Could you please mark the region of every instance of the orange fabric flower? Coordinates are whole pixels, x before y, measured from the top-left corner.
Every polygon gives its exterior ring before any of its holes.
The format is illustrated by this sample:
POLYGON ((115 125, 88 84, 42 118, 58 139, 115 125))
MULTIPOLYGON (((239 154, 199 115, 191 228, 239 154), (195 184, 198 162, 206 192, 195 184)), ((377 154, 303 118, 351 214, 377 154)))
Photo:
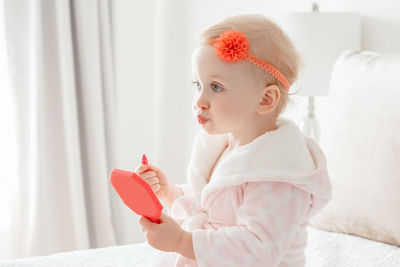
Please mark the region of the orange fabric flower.
POLYGON ((283 74, 275 67, 271 64, 257 57, 250 52, 250 45, 249 41, 245 35, 239 31, 235 30, 228 30, 220 35, 216 40, 210 43, 214 48, 218 57, 225 61, 229 63, 245 59, 259 67, 269 73, 274 77, 289 91, 290 86, 289 82, 283 74))
POLYGON ((223 33, 217 38, 213 44, 215 50, 218 57, 222 59, 227 62, 231 62, 240 61, 246 58, 249 53, 250 49, 250 44, 247 38, 244 34, 239 31, 234 30, 230 30, 223 33))

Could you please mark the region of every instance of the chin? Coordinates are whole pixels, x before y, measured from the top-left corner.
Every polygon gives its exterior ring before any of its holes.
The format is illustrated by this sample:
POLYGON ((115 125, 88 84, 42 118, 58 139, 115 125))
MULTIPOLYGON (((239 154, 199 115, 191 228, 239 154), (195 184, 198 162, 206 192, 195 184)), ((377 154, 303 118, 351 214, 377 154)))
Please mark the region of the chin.
POLYGON ((205 131, 209 134, 211 135, 226 134, 227 132, 228 131, 218 130, 217 130, 213 128, 206 124, 207 125, 201 127, 205 130, 203 131, 205 131))

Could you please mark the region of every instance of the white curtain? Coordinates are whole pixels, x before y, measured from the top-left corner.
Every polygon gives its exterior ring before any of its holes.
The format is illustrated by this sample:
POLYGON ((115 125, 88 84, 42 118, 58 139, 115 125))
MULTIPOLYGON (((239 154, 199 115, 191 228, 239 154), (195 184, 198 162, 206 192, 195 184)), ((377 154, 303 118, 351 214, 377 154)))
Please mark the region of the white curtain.
POLYGON ((0 248, 7 248, 0 251, 0 258, 11 258, 44 255, 56 252, 116 245, 116 240, 112 220, 110 197, 109 174, 114 163, 115 149, 116 98, 114 84, 114 75, 111 34, 110 4, 108 0, 46 0, 2 0, 2 24, 5 35, 8 63, 7 68, 10 79, 10 87, 4 87, 2 81, 1 98, 7 89, 11 92, 16 105, 15 120, 17 171, 14 177, 1 174, 1 184, 7 188, 7 209, 3 206, 1 212, 8 211, 5 221, 0 235, 0 248), (15 178, 12 184, 6 180, 15 178))
POLYGON ((11 218, 10 214, 12 209, 11 204, 15 198, 15 194, 12 194, 12 191, 16 186, 17 160, 16 155, 16 134, 15 119, 16 109, 15 100, 12 93, 10 85, 10 79, 8 67, 4 29, 4 15, 3 2, 0 0, 0 126, 0 182, 0 252, 4 255, 8 255, 10 251, 6 240, 1 238, 9 231, 11 224, 10 220, 11 218))
MULTIPOLYGON (((134 2, 102 0, 1 0, 2 14, 1 18, 4 28, 8 65, 2 63, 10 76, 9 93, 9 106, 16 106, 15 119, 8 119, 16 124, 15 150, 12 146, 12 130, 8 136, 10 152, 0 151, 0 155, 8 155, 10 160, 1 162, 10 165, 13 149, 17 164, 14 169, 10 166, 0 174, 2 192, 6 192, 0 207, 0 259, 6 259, 45 255, 58 252, 143 242, 144 238, 137 221, 139 217, 125 206, 109 183, 109 174, 113 168, 132 170, 139 164, 142 153, 148 153, 150 162, 162 169, 173 183, 184 183, 193 140, 199 128, 191 113, 191 103, 194 92, 191 83, 191 70, 190 65, 192 46, 195 42, 195 34, 188 35, 189 30, 187 9, 191 4, 181 0, 134 2), (119 45, 114 49, 113 41, 119 45)), ((1 99, 5 99, 5 91, 1 90, 1 99)), ((6 83, 0 80, 0 89, 6 83)))

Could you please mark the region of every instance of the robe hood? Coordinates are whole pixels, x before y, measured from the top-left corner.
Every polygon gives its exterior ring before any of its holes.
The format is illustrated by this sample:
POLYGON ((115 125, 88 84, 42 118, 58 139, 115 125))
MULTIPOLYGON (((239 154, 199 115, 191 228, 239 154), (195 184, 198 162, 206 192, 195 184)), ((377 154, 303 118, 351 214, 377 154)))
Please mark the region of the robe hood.
POLYGON ((281 117, 277 121, 278 129, 266 132, 249 143, 233 149, 229 155, 220 161, 208 183, 206 182, 209 176, 212 167, 228 143, 228 134, 210 135, 202 128, 195 138, 191 157, 187 171, 189 185, 202 208, 207 209, 208 196, 212 193, 227 187, 236 186, 246 182, 258 182, 262 181, 275 182, 287 182, 300 189, 310 193, 313 200, 308 216, 313 217, 332 197, 332 188, 327 168, 326 157, 317 143, 311 138, 303 134, 297 125, 289 119, 281 117))

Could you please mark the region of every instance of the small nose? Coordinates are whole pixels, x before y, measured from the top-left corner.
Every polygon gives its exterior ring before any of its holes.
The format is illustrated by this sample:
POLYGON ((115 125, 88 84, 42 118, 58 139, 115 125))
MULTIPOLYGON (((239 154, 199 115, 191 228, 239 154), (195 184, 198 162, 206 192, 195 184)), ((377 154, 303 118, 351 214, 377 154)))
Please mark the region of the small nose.
POLYGON ((195 95, 193 106, 194 104, 194 109, 196 109, 198 108, 202 110, 208 109, 210 105, 206 95, 207 93, 208 92, 204 92, 204 90, 196 96, 195 95))

